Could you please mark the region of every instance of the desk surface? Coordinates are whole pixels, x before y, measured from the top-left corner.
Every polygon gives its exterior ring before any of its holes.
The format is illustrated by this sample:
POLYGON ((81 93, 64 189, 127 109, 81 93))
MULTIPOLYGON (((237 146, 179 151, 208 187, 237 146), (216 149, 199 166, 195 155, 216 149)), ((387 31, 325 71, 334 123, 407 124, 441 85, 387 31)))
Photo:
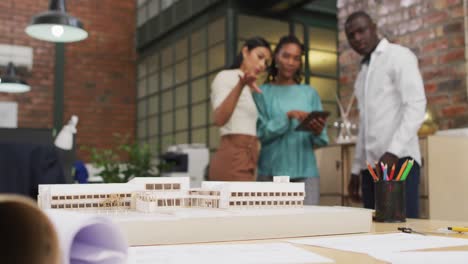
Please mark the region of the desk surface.
MULTIPOLYGON (((383 233, 396 232, 398 227, 409 227, 420 232, 434 232, 438 229, 450 226, 468 226, 467 223, 450 221, 429 220, 421 219, 407 219, 407 222, 403 223, 373 223, 372 228, 372 233, 383 233)), ((388 263, 376 259, 365 254, 354 253, 319 247, 295 244, 295 246, 314 252, 323 256, 334 260, 336 264, 347 263, 363 263, 361 264, 388 263)), ((248 241, 224 242, 208 243, 211 244, 236 243, 254 243, 277 242, 286 240, 284 239, 270 239, 268 240, 256 240, 248 241)), ((468 250, 468 246, 464 246, 462 247, 458 247, 444 248, 444 251, 451 250, 468 250)), ((468 234, 451 234, 450 237, 464 238, 468 239, 468 234)), ((433 249, 430 251, 436 251, 440 249, 433 249)), ((430 235, 436 235, 435 233, 430 235)))

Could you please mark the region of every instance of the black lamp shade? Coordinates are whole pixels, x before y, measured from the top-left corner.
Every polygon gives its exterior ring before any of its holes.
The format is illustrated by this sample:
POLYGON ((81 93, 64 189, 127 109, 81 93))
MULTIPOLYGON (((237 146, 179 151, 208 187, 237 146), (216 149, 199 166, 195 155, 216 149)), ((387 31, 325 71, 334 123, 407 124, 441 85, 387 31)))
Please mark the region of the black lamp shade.
POLYGON ((88 37, 88 33, 83 28, 83 24, 76 18, 67 14, 65 10, 65 4, 64 0, 51 0, 49 6, 50 10, 39 14, 33 17, 30 24, 26 27, 25 32, 30 36, 37 39, 53 42, 73 42, 80 41, 88 37))
POLYGON ((12 62, 10 62, 7 67, 6 72, 6 74, 2 75, 0 78, 0 92, 16 93, 20 93, 30 91, 30 86, 24 81, 19 78, 16 74, 15 68, 12 62))

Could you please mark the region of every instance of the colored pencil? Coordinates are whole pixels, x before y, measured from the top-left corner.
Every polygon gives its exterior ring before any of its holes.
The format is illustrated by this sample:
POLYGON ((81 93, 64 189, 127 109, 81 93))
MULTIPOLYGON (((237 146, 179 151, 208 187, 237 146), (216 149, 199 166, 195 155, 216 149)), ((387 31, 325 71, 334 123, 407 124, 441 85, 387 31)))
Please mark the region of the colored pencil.
POLYGON ((373 169, 369 163, 367 161, 367 166, 370 173, 374 180, 374 181, 378 181, 379 179, 375 173, 373 169))
POLYGON ((414 160, 413 160, 409 161, 409 162, 401 178, 402 181, 406 180, 407 176, 408 176, 409 172, 411 169, 414 163, 414 160))
POLYGON ((395 172, 395 164, 393 164, 392 167, 391 172, 389 178, 390 182, 392 180, 395 172))
POLYGON ((401 167, 397 177, 396 178, 397 181, 400 180, 403 173, 408 163, 408 160, 406 160, 401 167))

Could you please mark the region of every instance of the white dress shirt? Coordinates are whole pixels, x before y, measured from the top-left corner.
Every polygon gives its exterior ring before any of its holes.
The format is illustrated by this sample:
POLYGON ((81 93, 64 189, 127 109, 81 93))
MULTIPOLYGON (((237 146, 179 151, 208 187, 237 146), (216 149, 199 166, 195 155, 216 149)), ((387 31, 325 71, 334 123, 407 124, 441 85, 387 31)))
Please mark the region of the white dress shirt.
POLYGON ((382 39, 371 55, 369 64, 363 64, 355 82, 355 94, 357 99, 360 116, 360 122, 358 139, 356 147, 355 159, 352 168, 352 173, 357 174, 366 167, 366 160, 373 165, 386 152, 392 153, 400 158, 410 156, 421 165, 421 157, 417 133, 424 119, 426 103, 423 81, 418 68, 418 61, 416 57, 408 48, 395 44, 389 43, 386 39, 382 39))
MULTIPOLYGON (((234 134, 242 134, 256 136, 256 125, 258 114, 256 106, 250 88, 246 86, 242 91, 236 106, 230 118, 225 125, 220 128, 221 135, 234 134)), ((221 105, 232 90, 237 84, 239 80, 239 75, 243 76, 243 72, 239 69, 234 69, 232 70, 224 70, 218 73, 212 83, 211 88, 211 102, 214 110, 221 105)))

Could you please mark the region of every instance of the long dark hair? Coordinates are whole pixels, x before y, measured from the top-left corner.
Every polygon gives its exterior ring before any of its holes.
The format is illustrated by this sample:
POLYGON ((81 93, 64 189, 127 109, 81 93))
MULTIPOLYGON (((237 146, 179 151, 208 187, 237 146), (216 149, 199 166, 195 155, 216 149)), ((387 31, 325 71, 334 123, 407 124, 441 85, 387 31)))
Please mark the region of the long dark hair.
MULTIPOLYGON (((301 51, 301 55, 305 54, 304 53, 304 47, 303 45, 296 36, 292 35, 288 35, 280 38, 278 45, 276 47, 273 55, 271 67, 269 67, 267 82, 271 82, 275 81, 278 74, 278 70, 276 64, 276 57, 277 55, 283 47, 284 45, 289 44, 294 44, 298 45, 301 51)), ((302 80, 303 76, 302 67, 302 57, 299 69, 295 73, 293 78, 295 82, 299 84, 302 80)))
MULTIPOLYGON (((264 47, 268 49, 271 53, 270 43, 263 38, 258 36, 247 39, 241 48, 246 47, 250 51, 255 48, 260 47, 264 47)), ((242 49, 236 57, 233 64, 228 68, 230 69, 236 69, 241 67, 243 60, 242 49)))

